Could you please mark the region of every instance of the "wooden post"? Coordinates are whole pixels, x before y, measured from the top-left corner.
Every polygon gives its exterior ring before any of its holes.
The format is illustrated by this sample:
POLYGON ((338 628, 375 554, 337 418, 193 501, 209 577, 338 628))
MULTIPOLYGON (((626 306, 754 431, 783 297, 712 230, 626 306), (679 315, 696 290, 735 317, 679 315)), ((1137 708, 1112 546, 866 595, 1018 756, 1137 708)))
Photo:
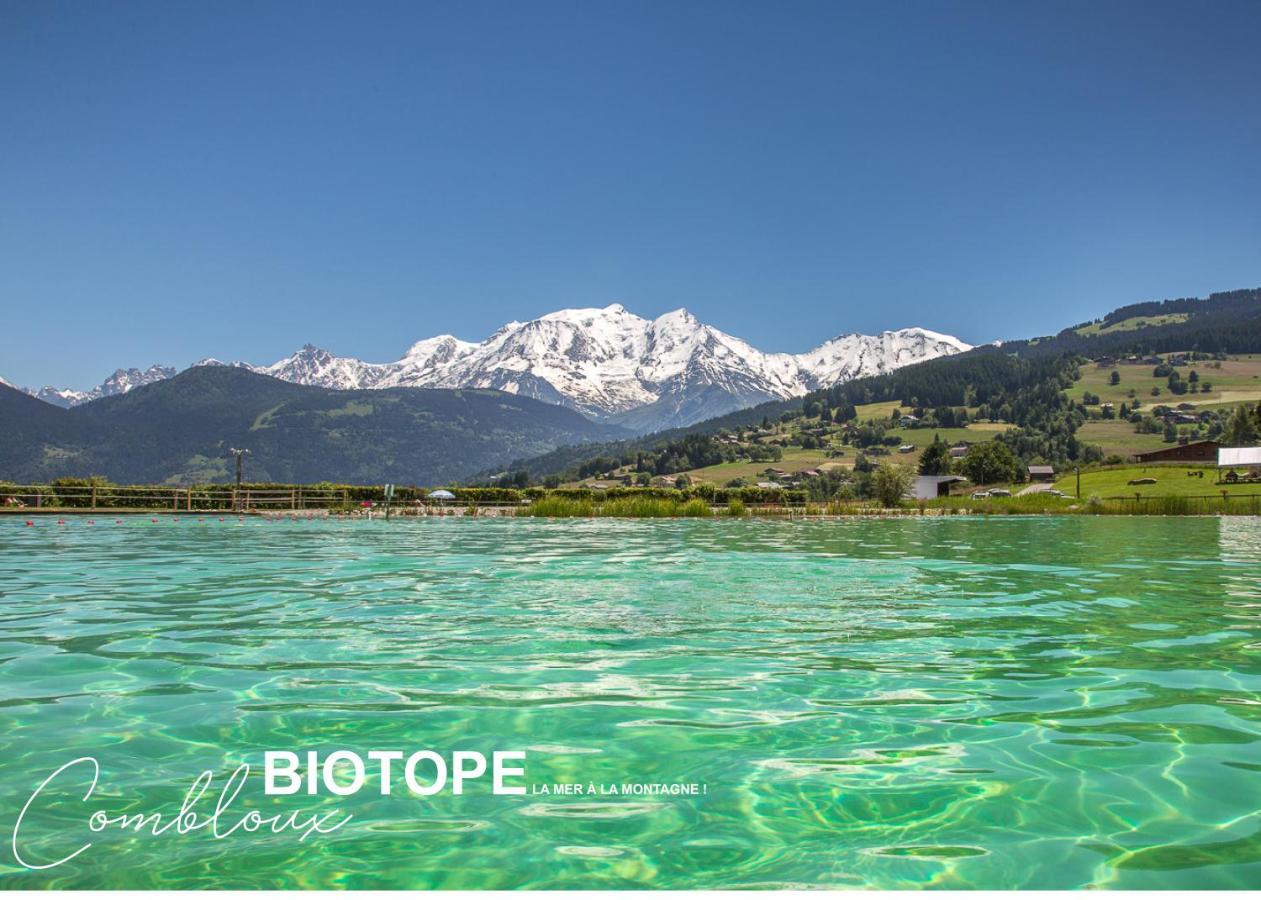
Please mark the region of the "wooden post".
POLYGON ((178 489, 173 489, 172 496, 172 508, 173 512, 178 511, 179 509, 179 493, 178 489))
POLYGON ((187 491, 186 502, 186 511, 191 512, 191 500, 192 490, 190 487, 187 491))
POLYGON ((92 486, 91 491, 91 508, 95 513, 97 506, 97 490, 96 486, 92 486))
POLYGON ((297 508, 297 493, 296 489, 291 489, 291 502, 290 509, 292 510, 297 508))

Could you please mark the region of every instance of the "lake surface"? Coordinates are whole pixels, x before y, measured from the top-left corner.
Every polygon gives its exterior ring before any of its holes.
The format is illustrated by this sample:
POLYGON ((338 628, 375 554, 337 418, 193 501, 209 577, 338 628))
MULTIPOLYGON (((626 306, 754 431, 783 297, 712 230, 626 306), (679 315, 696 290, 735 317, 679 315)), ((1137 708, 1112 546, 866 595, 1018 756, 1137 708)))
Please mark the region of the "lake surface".
POLYGON ((1261 883, 1261 520, 1201 518, 952 518, 826 522, 431 520, 401 522, 111 519, 81 520, 0 523, 0 887, 602 888, 641 887, 1248 888, 1261 883), (375 782, 354 797, 263 797, 261 766, 265 749, 527 750, 525 784, 697 783, 701 796, 495 796, 480 782, 459 796, 380 795, 375 782), (327 836, 89 833, 90 812, 175 814, 196 774, 213 769, 216 788, 243 761, 255 768, 233 810, 342 810, 355 818, 327 836), (92 841, 76 859, 43 872, 17 867, 10 846, 16 813, 52 770, 82 755, 100 761, 100 782, 87 802, 88 774, 53 784, 22 821, 21 848, 32 861, 53 861, 92 841))

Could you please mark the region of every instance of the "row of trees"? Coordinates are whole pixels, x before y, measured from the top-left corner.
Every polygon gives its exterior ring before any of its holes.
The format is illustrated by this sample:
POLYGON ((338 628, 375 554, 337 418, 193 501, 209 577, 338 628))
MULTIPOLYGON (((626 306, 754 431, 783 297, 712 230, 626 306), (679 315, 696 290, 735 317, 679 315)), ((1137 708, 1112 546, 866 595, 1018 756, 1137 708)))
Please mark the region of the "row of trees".
POLYGON ((1019 458, 1006 441, 999 439, 971 445, 959 461, 951 457, 949 445, 935 437, 933 442, 926 448, 920 458, 919 471, 920 475, 938 475, 961 474, 977 485, 1015 482, 1023 480, 1024 470, 1019 458))

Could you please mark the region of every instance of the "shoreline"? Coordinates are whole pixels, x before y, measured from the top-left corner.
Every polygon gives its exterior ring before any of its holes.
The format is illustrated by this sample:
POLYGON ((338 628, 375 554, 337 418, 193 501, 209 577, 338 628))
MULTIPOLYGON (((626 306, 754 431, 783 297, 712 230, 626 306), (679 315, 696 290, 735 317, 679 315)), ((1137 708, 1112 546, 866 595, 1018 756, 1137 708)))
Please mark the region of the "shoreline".
POLYGON ((229 519, 279 521, 339 521, 372 522, 421 521, 430 519, 553 521, 593 520, 626 521, 739 521, 814 522, 893 519, 946 519, 959 518, 980 519, 1109 517, 1114 518, 1255 518, 1261 514, 1241 511, 1175 512, 1094 511, 1082 509, 1048 510, 990 510, 958 507, 869 509, 842 513, 809 512, 793 509, 757 510, 741 515, 728 515, 725 507, 716 507, 707 515, 624 515, 595 513, 584 515, 524 515, 519 508, 480 507, 472 510, 458 507, 418 514, 414 512, 393 512, 387 517, 384 512, 364 513, 340 513, 314 509, 276 510, 174 512, 170 510, 54 508, 45 507, 37 509, 0 510, 0 520, 29 518, 28 523, 55 518, 87 519, 93 524, 113 517, 132 520, 141 518, 225 522, 229 519))

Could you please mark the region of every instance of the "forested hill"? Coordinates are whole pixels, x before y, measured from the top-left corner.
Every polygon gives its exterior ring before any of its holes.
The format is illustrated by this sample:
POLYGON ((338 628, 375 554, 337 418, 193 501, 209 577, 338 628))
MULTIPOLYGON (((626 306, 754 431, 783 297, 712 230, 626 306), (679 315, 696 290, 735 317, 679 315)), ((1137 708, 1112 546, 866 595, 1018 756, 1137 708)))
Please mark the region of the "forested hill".
POLYGON ((1005 351, 1026 355, 1074 353, 1090 358, 1108 355, 1147 354, 1186 351, 1245 353, 1261 350, 1261 288, 1211 294, 1207 299, 1190 298, 1139 303, 1118 308, 1100 319, 1067 328, 1052 337, 1005 342, 1002 346, 1005 351))
POLYGON ((1213 295, 1203 300, 1187 299, 1138 304, 1120 308, 1098 320, 1066 329, 1055 336, 978 347, 967 353, 911 366, 880 376, 852 381, 808 394, 800 403, 803 410, 819 404, 833 407, 896 400, 908 406, 969 406, 990 403, 1000 395, 1025 390, 1039 383, 1058 378, 1073 359, 1183 351, 1210 353, 1261 352, 1261 288, 1213 295))
MULTIPOLYGON (((802 410, 802 401, 797 399, 773 401, 733 412, 686 427, 677 428, 628 439, 559 447, 542 455, 514 460, 507 469, 513 472, 525 472, 535 481, 550 476, 576 472, 591 460, 631 458, 638 452, 684 441, 693 436, 705 436, 757 425, 765 420, 777 420, 784 415, 802 410)), ((495 473, 481 473, 485 477, 495 473)))
POLYGON ((393 389, 345 391, 297 385, 237 368, 203 366, 123 394, 64 410, 0 385, 0 478, 36 483, 63 476, 102 475, 121 483, 180 483, 224 481, 230 479, 229 447, 249 448, 248 477, 259 481, 440 484, 469 477, 485 468, 504 464, 515 455, 540 453, 552 447, 622 433, 620 428, 594 423, 568 408, 492 390, 393 389))

